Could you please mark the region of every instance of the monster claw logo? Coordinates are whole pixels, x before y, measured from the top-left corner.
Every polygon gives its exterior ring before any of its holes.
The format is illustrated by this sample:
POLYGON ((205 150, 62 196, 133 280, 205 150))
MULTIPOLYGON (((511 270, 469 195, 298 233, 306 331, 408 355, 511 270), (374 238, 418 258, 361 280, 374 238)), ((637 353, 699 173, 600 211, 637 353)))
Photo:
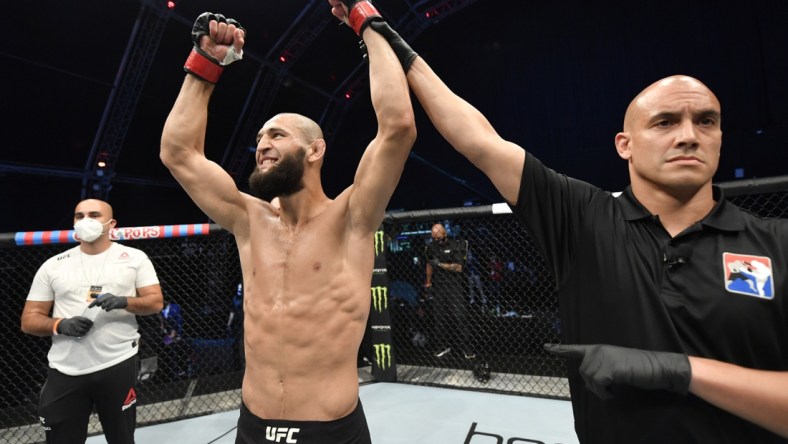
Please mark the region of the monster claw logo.
POLYGON ((387 295, 387 287, 383 286, 378 286, 374 287, 371 287, 372 304, 375 311, 382 313, 384 309, 387 309, 387 304, 388 300, 387 295))
POLYGON ((381 230, 375 232, 374 242, 375 252, 375 256, 377 256, 384 251, 384 232, 381 230))
POLYGON ((381 370, 384 370, 391 367, 391 344, 374 344, 375 355, 376 363, 381 370))

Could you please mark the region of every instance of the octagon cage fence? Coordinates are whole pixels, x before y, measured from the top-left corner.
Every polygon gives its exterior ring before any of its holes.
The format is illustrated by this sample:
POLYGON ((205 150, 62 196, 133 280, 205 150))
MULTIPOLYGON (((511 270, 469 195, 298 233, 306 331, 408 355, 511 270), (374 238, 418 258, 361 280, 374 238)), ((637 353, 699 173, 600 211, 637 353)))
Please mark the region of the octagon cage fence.
MULTIPOLYGON (((371 323, 360 350, 358 361, 361 382, 377 380, 560 399, 569 399, 564 360, 545 354, 541 344, 560 342, 561 331, 554 280, 531 240, 504 203, 484 206, 388 213, 375 239, 385 251, 385 280, 371 286, 371 323), (450 320, 435 328, 447 305, 439 303, 437 290, 425 287, 426 247, 433 224, 443 223, 449 236, 463 251, 462 291, 451 298, 450 320), (390 324, 381 329, 373 314, 384 311, 390 324), (385 330, 387 344, 381 349, 375 329, 385 330)), ((137 411, 138 427, 239 408, 244 361, 241 272, 234 238, 214 224, 191 225, 118 228, 112 233, 114 240, 145 251, 155 266, 165 297, 165 309, 156 315, 138 317, 141 337, 137 411)), ((5 285, 0 333, 5 343, 0 352, 0 442, 12 444, 44 442, 36 411, 41 388, 45 380, 50 339, 24 335, 20 330, 20 315, 35 272, 46 259, 74 246, 72 230, 0 234, 0 278, 5 285)), ((760 217, 788 218, 788 176, 722 183, 727 199, 760 217)), ((89 422, 89 434, 101 434, 101 426, 95 413, 89 422)))

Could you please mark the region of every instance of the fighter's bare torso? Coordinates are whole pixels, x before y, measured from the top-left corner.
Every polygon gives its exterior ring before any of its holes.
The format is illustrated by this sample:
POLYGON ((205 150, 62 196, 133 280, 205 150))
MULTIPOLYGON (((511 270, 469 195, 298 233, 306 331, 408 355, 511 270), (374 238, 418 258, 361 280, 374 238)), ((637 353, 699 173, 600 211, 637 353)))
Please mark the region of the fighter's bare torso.
POLYGON ((301 222, 295 227, 286 225, 271 205, 258 201, 249 203, 249 236, 236 236, 244 279, 244 325, 246 368, 243 385, 243 400, 252 413, 265 419, 314 420, 332 420, 345 416, 353 410, 358 399, 357 355, 369 312, 369 291, 374 258, 371 233, 356 234, 349 222, 348 209, 349 193, 345 191, 310 220, 301 222))

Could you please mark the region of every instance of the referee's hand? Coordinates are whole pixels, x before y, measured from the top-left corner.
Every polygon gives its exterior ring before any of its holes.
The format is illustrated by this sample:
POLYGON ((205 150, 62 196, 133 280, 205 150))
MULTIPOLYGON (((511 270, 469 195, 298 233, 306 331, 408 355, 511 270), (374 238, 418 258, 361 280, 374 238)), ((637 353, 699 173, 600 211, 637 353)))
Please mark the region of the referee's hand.
POLYGON ((587 345, 544 344, 546 352, 559 356, 581 359, 579 372, 589 390, 604 400, 613 397, 613 388, 617 385, 626 385, 648 390, 662 389, 681 394, 687 394, 691 378, 691 369, 688 358, 685 354, 678 353, 649 351, 601 344, 587 345))

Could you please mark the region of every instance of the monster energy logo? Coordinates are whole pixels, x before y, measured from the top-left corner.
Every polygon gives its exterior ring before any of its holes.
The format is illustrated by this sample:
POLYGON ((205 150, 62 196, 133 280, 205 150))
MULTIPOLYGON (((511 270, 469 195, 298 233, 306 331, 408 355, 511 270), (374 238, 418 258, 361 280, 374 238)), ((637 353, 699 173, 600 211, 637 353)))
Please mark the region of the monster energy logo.
POLYGON ((374 242, 375 252, 375 256, 377 256, 384 251, 384 232, 381 230, 375 232, 374 242))
POLYGON ((382 313, 383 309, 387 309, 387 304, 388 300, 387 295, 387 287, 383 286, 378 286, 374 287, 371 287, 372 304, 375 311, 382 313))
POLYGON ((391 344, 374 344, 375 354, 376 363, 380 369, 384 370, 391 367, 391 344))

